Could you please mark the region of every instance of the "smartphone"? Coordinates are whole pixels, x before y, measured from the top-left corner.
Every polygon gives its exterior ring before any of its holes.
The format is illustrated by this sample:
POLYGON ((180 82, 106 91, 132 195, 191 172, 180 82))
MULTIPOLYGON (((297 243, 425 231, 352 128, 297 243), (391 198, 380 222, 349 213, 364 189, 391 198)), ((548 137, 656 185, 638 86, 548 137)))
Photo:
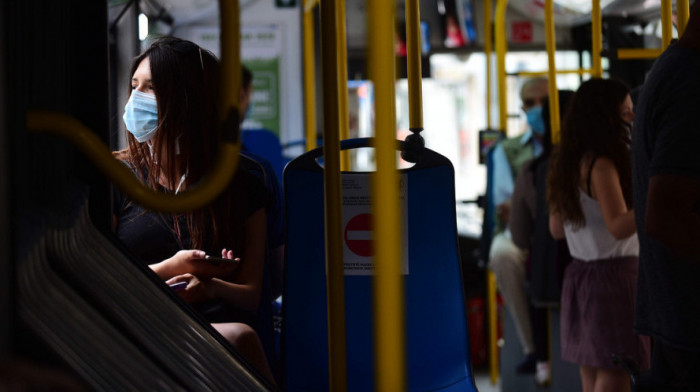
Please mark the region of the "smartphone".
POLYGON ((188 283, 189 282, 180 282, 176 283, 169 285, 171 289, 175 291, 179 291, 184 289, 187 287, 188 283))
POLYGON ((205 258, 206 261, 217 266, 219 266, 225 263, 232 263, 236 264, 240 262, 240 258, 229 259, 225 258, 207 255, 205 258))

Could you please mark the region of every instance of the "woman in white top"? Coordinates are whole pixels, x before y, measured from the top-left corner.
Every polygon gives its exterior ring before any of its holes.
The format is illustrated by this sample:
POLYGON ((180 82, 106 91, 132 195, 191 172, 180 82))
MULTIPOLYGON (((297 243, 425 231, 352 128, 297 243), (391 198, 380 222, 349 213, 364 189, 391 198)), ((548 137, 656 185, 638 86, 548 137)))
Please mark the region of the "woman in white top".
POLYGON ((551 160, 548 182, 548 201, 550 205, 550 230, 555 238, 566 238, 573 260, 565 272, 561 302, 562 319, 561 323, 562 359, 579 364, 584 392, 630 391, 629 375, 612 361, 613 354, 634 359, 644 369, 649 367, 650 347, 648 338, 634 334, 633 327, 639 249, 632 206, 631 165, 629 152, 631 123, 634 117, 628 86, 616 80, 592 79, 582 84, 573 98, 563 125, 561 141, 551 160))

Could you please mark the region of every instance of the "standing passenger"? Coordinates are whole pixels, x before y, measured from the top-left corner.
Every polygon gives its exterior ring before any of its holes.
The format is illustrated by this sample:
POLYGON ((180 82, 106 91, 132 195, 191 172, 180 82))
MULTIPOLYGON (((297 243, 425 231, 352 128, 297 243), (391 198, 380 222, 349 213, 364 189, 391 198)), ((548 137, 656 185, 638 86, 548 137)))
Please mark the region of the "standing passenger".
POLYGON ((698 154, 700 143, 700 122, 696 111, 700 86, 700 6, 696 1, 692 8, 686 30, 677 43, 669 47, 659 58, 648 76, 639 99, 640 114, 635 123, 633 150, 634 196, 640 243, 640 266, 635 327, 638 332, 651 335, 654 341, 651 368, 651 376, 662 383, 657 390, 682 391, 697 391, 700 384, 697 373, 700 368, 700 250, 700 161, 698 154))
POLYGON ((522 110, 526 113, 529 128, 523 135, 498 141, 492 153, 494 186, 492 198, 496 209, 494 235, 489 252, 489 268, 494 272, 499 290, 504 298, 506 307, 512 315, 525 357, 515 370, 519 373, 536 373, 537 359, 531 324, 529 306, 525 290, 525 264, 527 252, 517 247, 513 242, 507 226, 509 218, 515 179, 525 162, 540 155, 543 150, 542 139, 545 129, 542 117, 542 103, 548 92, 548 81, 542 77, 525 81, 521 89, 522 110))
POLYGON ((650 348, 648 338, 635 335, 633 329, 639 247, 632 207, 631 166, 629 149, 632 105, 628 87, 616 80, 591 79, 580 86, 573 98, 563 126, 560 145, 555 152, 550 163, 548 198, 550 205, 550 230, 555 238, 566 238, 573 260, 565 271, 561 302, 561 325, 562 359, 579 364, 583 392, 604 391, 630 391, 630 381, 627 373, 613 364, 613 354, 634 358, 645 370, 649 365, 650 348))

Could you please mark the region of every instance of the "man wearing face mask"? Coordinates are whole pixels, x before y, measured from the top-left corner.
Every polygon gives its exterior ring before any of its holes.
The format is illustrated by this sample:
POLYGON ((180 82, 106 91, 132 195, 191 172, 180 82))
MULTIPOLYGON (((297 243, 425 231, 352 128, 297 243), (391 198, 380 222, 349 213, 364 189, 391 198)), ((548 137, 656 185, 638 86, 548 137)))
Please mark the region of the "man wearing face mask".
POLYGON ((522 108, 526 115, 528 124, 528 130, 519 136, 502 140, 494 148, 492 153, 493 189, 493 204, 496 208, 495 215, 494 234, 489 253, 489 267, 495 274, 498 287, 505 301, 506 307, 514 320, 525 358, 515 370, 519 373, 535 373, 537 364, 528 304, 525 292, 525 263, 528 253, 514 244, 507 226, 510 213, 510 203, 516 177, 524 163, 541 154, 543 149, 542 138, 545 130, 542 115, 542 103, 548 93, 548 82, 543 77, 527 80, 522 86, 521 91, 522 108))

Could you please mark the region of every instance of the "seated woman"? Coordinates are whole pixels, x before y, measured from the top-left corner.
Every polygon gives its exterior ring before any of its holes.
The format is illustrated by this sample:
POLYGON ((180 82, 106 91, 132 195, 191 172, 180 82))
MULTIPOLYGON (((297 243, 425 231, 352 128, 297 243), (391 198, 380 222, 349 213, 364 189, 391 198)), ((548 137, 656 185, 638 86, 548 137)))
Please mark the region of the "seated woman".
MULTIPOLYGON (((237 323, 214 326, 233 342, 243 353, 265 375, 272 378, 259 341, 249 326, 256 327, 256 312, 260 303, 264 266, 266 219, 265 204, 267 196, 264 186, 253 176, 240 169, 225 191, 210 205, 199 210, 173 215, 149 211, 118 194, 114 197, 115 233, 135 257, 152 268, 158 275, 169 283, 186 282, 186 287, 179 292, 183 299, 198 306, 199 310, 214 309, 218 311, 204 314, 212 322, 237 323), (208 263, 205 255, 221 256, 226 259, 240 258, 240 263, 208 263), (213 301, 218 306, 209 306, 213 301)), ((127 130, 128 148, 114 153, 150 188, 164 192, 177 193, 194 186, 213 169, 220 139, 218 118, 219 106, 220 67, 217 60, 211 53, 188 41, 170 37, 165 37, 157 40, 133 62, 130 73, 131 93, 125 108, 124 119, 127 130)))

